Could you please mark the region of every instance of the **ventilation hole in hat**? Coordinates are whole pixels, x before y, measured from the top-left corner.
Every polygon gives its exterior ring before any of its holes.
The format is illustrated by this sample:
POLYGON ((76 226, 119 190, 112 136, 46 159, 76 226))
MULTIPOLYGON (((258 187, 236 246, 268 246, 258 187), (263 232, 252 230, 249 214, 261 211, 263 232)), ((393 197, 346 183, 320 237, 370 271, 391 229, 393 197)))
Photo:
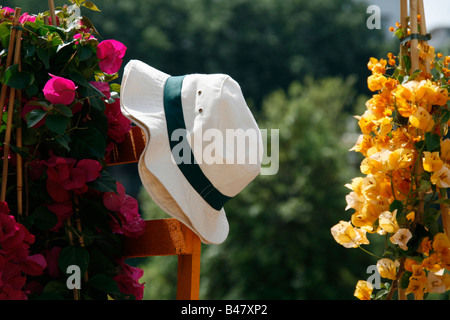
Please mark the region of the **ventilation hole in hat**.
POLYGON ((201 113, 203 112, 203 109, 201 108, 199 108, 198 112, 201 113))
POLYGON ((202 93, 201 89, 199 92, 198 90, 198 95, 201 95, 202 93))

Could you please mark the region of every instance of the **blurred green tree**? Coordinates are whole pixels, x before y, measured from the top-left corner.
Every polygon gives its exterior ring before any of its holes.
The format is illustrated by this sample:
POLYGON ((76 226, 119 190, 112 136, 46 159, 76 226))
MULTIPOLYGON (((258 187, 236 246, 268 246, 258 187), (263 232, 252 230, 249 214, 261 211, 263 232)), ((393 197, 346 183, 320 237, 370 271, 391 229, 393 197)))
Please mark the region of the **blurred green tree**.
MULTIPOLYGON (((285 1, 263 0, 152 0, 117 1, 113 0, 93 0, 102 13, 82 9, 82 14, 90 18, 104 39, 112 38, 123 42, 128 48, 126 59, 139 59, 172 75, 192 73, 227 73, 239 82, 250 104, 259 109, 264 96, 279 88, 286 89, 293 80, 301 81, 308 75, 323 77, 330 75, 356 75, 360 78, 356 85, 359 90, 365 90, 365 80, 368 75, 366 64, 370 56, 378 56, 384 36, 382 30, 370 30, 366 28, 367 4, 353 0, 297 0, 285 1)), ((1 0, 4 6, 21 6, 23 11, 34 12, 47 9, 47 1, 25 0, 1 0)), ((66 0, 55 0, 56 6, 70 2, 66 0)))
MULTIPOLYGON (((318 80, 307 78, 303 84, 294 81, 287 91, 281 90, 275 91, 264 100, 259 127, 270 129, 279 128, 279 151, 280 161, 279 172, 275 175, 260 176, 225 206, 230 225, 230 235, 222 245, 203 245, 201 294, 208 299, 337 299, 352 298, 357 277, 364 277, 365 266, 376 263, 360 251, 346 249, 334 243, 329 230, 339 219, 349 220, 350 213, 344 213, 346 189, 342 186, 356 173, 348 166, 348 143, 344 143, 343 136, 350 131, 347 126, 349 118, 342 110, 351 107, 359 99, 354 87, 354 79, 329 78, 318 80)), ((162 293, 167 287, 167 280, 176 273, 176 261, 169 263, 165 272, 166 259, 155 262, 151 259, 144 263, 146 268, 168 275, 163 282, 154 283, 148 278, 152 292, 147 298, 157 299, 174 297, 174 291, 162 293)), ((144 192, 140 198, 148 218, 164 217, 144 192)), ((171 278, 173 289, 175 280, 171 278)))

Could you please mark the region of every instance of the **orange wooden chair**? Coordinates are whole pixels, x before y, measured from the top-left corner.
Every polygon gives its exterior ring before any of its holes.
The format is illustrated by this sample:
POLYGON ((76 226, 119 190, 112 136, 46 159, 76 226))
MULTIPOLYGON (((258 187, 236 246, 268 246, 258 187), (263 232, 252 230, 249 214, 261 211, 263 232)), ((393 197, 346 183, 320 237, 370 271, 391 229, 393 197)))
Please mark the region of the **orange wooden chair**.
MULTIPOLYGON (((199 300, 201 241, 198 236, 178 220, 171 218, 167 219, 146 220, 146 226, 145 233, 139 239, 124 238, 123 249, 123 255, 127 258, 157 256, 178 255, 177 290, 176 300, 199 300)), ((110 160, 108 165, 115 165, 129 163, 136 163, 145 146, 145 135, 139 127, 133 127, 126 138, 124 142, 115 146, 110 160)))

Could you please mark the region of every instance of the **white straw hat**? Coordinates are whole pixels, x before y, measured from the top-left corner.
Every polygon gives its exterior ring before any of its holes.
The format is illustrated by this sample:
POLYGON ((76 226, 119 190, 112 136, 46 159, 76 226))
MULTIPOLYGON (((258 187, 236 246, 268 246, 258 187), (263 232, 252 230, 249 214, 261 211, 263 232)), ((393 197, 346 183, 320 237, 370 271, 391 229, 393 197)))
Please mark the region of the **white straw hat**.
POLYGON ((200 238, 201 242, 219 244, 228 237, 229 227, 223 204, 236 195, 260 173, 262 154, 262 140, 259 128, 245 101, 238 83, 228 76, 221 74, 195 74, 173 77, 137 60, 131 60, 125 68, 121 89, 121 109, 123 114, 143 129, 146 135, 147 143, 138 163, 140 177, 145 188, 155 202, 171 216, 179 220, 195 232, 200 238))

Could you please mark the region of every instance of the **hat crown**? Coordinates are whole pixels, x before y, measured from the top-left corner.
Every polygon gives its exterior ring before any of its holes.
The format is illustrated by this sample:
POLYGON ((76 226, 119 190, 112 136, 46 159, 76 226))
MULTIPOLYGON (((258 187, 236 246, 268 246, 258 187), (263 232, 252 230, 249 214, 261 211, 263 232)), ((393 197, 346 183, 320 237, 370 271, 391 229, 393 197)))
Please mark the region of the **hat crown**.
POLYGON ((195 158, 201 169, 215 187, 224 194, 231 197, 238 193, 260 172, 262 153, 262 139, 260 131, 245 101, 240 87, 237 82, 227 75, 221 74, 206 75, 202 74, 193 74, 185 77, 182 89, 182 102, 188 140, 195 158))

